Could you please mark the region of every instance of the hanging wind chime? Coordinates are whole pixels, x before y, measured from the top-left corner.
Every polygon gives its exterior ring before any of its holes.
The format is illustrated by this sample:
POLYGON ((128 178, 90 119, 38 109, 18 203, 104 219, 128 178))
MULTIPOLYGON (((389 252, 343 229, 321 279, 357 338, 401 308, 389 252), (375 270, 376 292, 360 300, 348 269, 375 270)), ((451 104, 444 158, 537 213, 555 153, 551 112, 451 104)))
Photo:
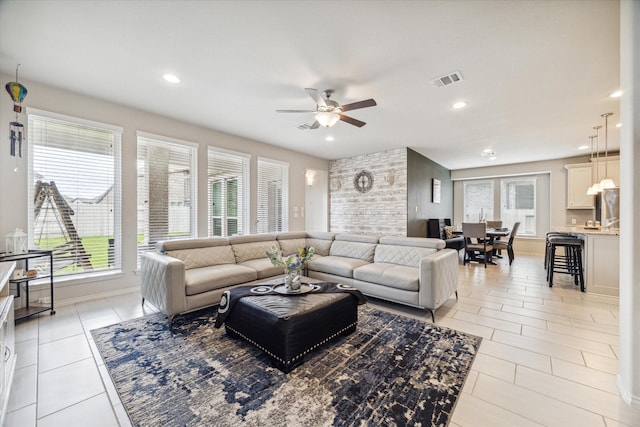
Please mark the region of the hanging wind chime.
POLYGON ((15 157, 17 153, 18 157, 22 157, 22 151, 23 133, 24 126, 18 120, 18 115, 22 113, 22 102, 27 94, 27 88, 18 82, 18 69, 20 65, 19 63, 16 68, 16 81, 7 83, 5 87, 7 91, 10 95, 14 103, 15 121, 10 122, 10 154, 15 157))

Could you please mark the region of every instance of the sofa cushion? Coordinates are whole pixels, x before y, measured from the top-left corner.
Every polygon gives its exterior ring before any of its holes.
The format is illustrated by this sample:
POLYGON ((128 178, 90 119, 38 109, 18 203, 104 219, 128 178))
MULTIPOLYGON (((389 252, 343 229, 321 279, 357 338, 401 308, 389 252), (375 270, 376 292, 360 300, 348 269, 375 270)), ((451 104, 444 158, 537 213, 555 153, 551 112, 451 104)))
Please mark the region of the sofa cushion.
POLYGON ((403 246, 378 244, 375 251, 374 259, 375 263, 381 263, 396 264, 411 267, 418 268, 420 263, 421 258, 438 251, 436 250, 438 249, 421 247, 403 246))
POLYGON ((376 246, 374 243, 366 243, 335 240, 331 246, 329 254, 332 256, 359 259, 368 262, 373 262, 373 258, 376 246))
POLYGON ((325 256, 329 256, 330 248, 337 233, 313 231, 311 232, 307 232, 307 246, 312 246, 315 250, 315 254, 325 256))
POLYGON ((229 238, 223 237, 214 237, 212 238, 191 238, 171 240, 161 241, 157 242, 155 246, 156 250, 161 253, 165 253, 169 251, 187 249, 192 249, 209 247, 214 246, 229 246, 229 238))
POLYGON ((288 256, 297 253, 298 248, 304 248, 307 244, 306 238, 299 238, 295 239, 277 240, 284 256, 288 256))
POLYGON ((270 259, 266 257, 262 258, 251 260, 246 261, 238 265, 245 266, 256 270, 258 279, 261 279, 278 275, 284 275, 284 268, 280 266, 276 266, 271 263, 270 259))
POLYGON ((454 232, 457 228, 456 224, 452 226, 445 226, 444 229, 445 239, 451 239, 456 237, 458 236, 454 235, 454 232))
POLYGON ((310 238, 306 238, 307 246, 314 247, 315 252, 314 253, 318 255, 325 256, 329 256, 331 246, 334 240, 329 240, 310 238))
POLYGON ((263 258, 268 260, 267 252, 274 246, 279 247, 278 243, 274 240, 266 240, 268 241, 263 241, 248 243, 243 243, 237 244, 232 242, 232 246, 235 257, 235 263, 240 264, 246 261, 263 258))
POLYGON ((326 257, 314 258, 308 264, 310 270, 336 275, 349 278, 353 278, 353 270, 364 265, 368 264, 368 262, 360 259, 351 258, 334 256, 324 256, 326 257))
POLYGON ((363 243, 370 243, 374 244, 378 243, 378 236, 373 235, 369 235, 350 233, 343 233, 335 235, 335 240, 344 241, 358 242, 363 243))
POLYGON ((433 238, 411 237, 385 236, 379 238, 379 243, 388 245, 407 246, 417 247, 438 249, 442 249, 445 247, 443 239, 433 238))
POLYGON ((180 249, 167 251, 166 255, 182 260, 185 264, 185 269, 188 270, 196 268, 225 264, 235 264, 235 258, 231 246, 226 246, 216 246, 204 247, 193 249, 180 249))
POLYGON ((199 268, 185 271, 185 279, 186 295, 196 295, 205 292, 251 281, 257 279, 257 274, 256 270, 248 267, 234 264, 223 264, 219 265, 199 268))
POLYGON ((353 273, 356 280, 364 281, 403 290, 414 291, 419 291, 419 269, 417 268, 385 263, 375 263, 362 266, 355 269, 353 273))

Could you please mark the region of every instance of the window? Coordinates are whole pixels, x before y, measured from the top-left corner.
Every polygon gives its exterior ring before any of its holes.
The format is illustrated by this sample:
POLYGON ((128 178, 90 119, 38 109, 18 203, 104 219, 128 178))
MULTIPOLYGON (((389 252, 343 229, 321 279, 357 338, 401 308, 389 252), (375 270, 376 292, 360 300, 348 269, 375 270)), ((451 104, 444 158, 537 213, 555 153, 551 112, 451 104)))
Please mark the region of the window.
POLYGON ((147 134, 139 132, 137 142, 138 230, 138 253, 152 250, 158 241, 175 239, 195 236, 196 187, 196 148, 195 144, 147 134))
POLYGON ((501 179, 501 210, 500 219, 510 227, 516 222, 521 222, 521 224, 518 234, 536 236, 536 207, 535 203, 536 187, 536 177, 518 177, 501 179))
POLYGON ((549 219, 548 214, 543 208, 540 213, 538 204, 549 199, 548 191, 549 179, 549 174, 536 174, 538 175, 517 176, 465 181, 463 186, 464 198, 464 221, 477 222, 481 219, 492 220, 501 220, 504 227, 511 228, 515 222, 521 222, 518 235, 529 236, 537 236, 538 230, 548 230, 549 219))
POLYGON ((258 174, 257 205, 257 217, 258 221, 257 228, 257 233, 267 233, 288 231, 288 164, 281 162, 259 158, 257 162, 258 174))
POLYGON ((248 164, 249 156, 222 151, 214 148, 208 148, 208 169, 209 207, 208 236, 224 236, 243 235, 248 228, 248 218, 247 211, 248 207, 246 185, 249 181, 248 176, 248 164))
MULTIPOLYGON (((29 171, 31 184, 29 188, 29 234, 33 240, 30 244, 42 249, 54 250, 54 275, 59 276, 119 269, 121 252, 120 223, 120 156, 121 128, 33 109, 28 109, 29 171)), ((35 263, 36 269, 49 267, 35 263)))
POLYGON ((478 222, 482 220, 489 220, 498 219, 494 217, 494 193, 493 180, 484 180, 480 181, 470 181, 464 182, 464 201, 463 222, 478 222))

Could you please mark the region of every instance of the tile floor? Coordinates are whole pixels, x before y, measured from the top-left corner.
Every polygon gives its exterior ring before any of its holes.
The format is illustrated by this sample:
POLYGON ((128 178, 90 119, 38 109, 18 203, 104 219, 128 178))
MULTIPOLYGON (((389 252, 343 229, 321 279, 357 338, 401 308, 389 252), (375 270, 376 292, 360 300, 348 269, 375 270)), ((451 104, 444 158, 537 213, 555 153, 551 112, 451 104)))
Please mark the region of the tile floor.
MULTIPOLYGON (((468 265, 459 267, 459 300, 451 299, 435 313, 438 324, 481 336, 484 339, 450 423, 451 427, 512 426, 640 426, 640 411, 627 407, 619 397, 615 385, 618 362, 618 298, 579 293, 569 280, 559 281, 551 290, 546 286, 541 257, 518 255, 511 268, 505 260, 499 260, 497 266, 468 265)), ((58 307, 56 316, 44 314, 16 324, 16 349, 18 359, 5 426, 126 426, 131 425, 89 334, 92 329, 153 312, 152 306, 141 307, 139 294, 132 294, 58 307)), ((428 320, 430 316, 421 311, 378 301, 371 301, 381 308, 428 320)))

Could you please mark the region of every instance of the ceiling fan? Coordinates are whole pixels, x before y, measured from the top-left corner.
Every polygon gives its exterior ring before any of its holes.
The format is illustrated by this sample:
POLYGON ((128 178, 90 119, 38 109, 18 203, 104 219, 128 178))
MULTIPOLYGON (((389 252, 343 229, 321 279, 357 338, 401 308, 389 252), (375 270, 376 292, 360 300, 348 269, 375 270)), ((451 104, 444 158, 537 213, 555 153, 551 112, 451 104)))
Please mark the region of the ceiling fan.
POLYGON ((330 127, 336 124, 340 120, 355 126, 361 127, 367 123, 342 114, 343 112, 368 107, 377 106, 375 99, 370 99, 343 105, 340 104, 330 98, 334 90, 324 90, 324 98, 318 90, 313 88, 306 88, 305 90, 316 103, 316 110, 275 110, 279 113, 315 113, 315 122, 310 125, 305 124, 297 127, 301 129, 316 129, 321 126, 326 127, 330 127))

